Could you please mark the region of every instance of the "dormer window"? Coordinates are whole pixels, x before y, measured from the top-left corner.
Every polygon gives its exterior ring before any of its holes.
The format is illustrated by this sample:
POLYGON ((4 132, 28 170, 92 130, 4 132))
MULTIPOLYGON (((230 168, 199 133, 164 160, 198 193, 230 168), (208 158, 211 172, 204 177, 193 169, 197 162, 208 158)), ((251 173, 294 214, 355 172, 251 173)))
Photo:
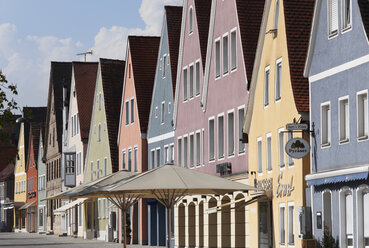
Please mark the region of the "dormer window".
POLYGON ((189 10, 189 34, 192 34, 193 32, 193 10, 192 5, 189 10))
POLYGON ((351 28, 351 0, 342 0, 342 30, 344 31, 350 28, 351 28))

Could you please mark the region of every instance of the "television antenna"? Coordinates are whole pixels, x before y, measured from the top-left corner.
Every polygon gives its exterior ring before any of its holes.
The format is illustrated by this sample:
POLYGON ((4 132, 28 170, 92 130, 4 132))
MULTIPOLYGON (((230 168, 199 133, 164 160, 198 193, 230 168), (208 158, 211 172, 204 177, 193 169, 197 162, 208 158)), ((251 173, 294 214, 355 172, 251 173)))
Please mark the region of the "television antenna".
POLYGON ((78 56, 84 56, 84 62, 86 62, 86 56, 88 55, 92 55, 93 54, 93 50, 89 50, 91 51, 75 54, 78 56))

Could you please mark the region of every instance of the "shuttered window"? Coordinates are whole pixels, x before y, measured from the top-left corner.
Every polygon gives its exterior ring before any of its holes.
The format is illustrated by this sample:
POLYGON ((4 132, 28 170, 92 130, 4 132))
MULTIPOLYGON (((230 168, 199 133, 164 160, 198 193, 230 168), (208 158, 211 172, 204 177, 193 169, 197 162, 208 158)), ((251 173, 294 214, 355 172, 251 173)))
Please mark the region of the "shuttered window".
POLYGON ((329 28, 328 26, 329 36, 333 36, 337 34, 338 32, 338 0, 328 0, 328 22, 329 28))

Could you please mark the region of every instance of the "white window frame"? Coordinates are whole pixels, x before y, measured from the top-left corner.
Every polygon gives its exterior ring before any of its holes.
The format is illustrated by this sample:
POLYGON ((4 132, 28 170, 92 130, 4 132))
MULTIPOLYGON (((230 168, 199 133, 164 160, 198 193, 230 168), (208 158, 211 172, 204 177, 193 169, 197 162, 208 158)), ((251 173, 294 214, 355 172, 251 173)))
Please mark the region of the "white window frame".
POLYGON ((163 54, 163 61, 162 74, 162 78, 165 78, 166 76, 166 66, 167 54, 163 54))
POLYGON ((222 63, 221 69, 223 77, 224 76, 228 75, 230 70, 229 61, 229 41, 230 41, 229 37, 229 33, 227 31, 226 33, 222 35, 221 48, 222 60, 220 61, 222 61, 221 65, 222 63), (225 60, 224 39, 226 38, 227 40, 227 49, 226 47, 227 55, 227 60, 225 60), (226 61, 227 63, 227 67, 225 71, 225 66, 224 62, 226 61))
POLYGON ((183 166, 186 168, 188 168, 188 147, 189 139, 188 134, 184 135, 183 136, 183 141, 182 145, 183 149, 183 166), (185 141, 186 139, 186 143, 185 141))
POLYGON ((262 149, 263 151, 262 146, 262 137, 258 137, 257 140, 257 171, 259 176, 261 176, 263 172, 263 156, 262 149), (260 142, 260 146, 259 144, 260 142))
POLYGON ((133 162, 134 172, 138 172, 139 170, 139 160, 138 145, 134 145, 133 154, 133 162), (137 153, 137 159, 136 156, 136 151, 137 153))
POLYGON ((286 167, 285 152, 285 141, 284 132, 284 128, 279 128, 278 131, 278 148, 279 168, 281 169, 286 167), (283 139, 282 145, 281 142, 281 135, 283 139))
POLYGON ((129 147, 127 150, 127 167, 128 171, 132 171, 133 160, 132 159, 132 152, 133 154, 132 149, 132 147, 129 147), (131 163, 131 164, 129 163, 130 161, 131 163))
POLYGON ((272 134, 271 132, 266 134, 266 143, 265 141, 266 149, 266 156, 267 168, 267 172, 272 172, 273 168, 273 155, 272 151, 273 149, 272 138, 272 134), (270 148, 269 145, 269 139, 270 141, 270 148))
POLYGON ((201 140, 201 161, 202 161, 201 163, 204 167, 205 153, 204 155, 205 147, 205 132, 203 127, 202 131, 201 140))
POLYGON ((282 58, 280 58, 276 60, 275 69, 275 101, 276 103, 281 101, 282 95, 282 80, 283 72, 282 74, 283 66, 282 58), (278 73, 278 68, 279 64, 281 69, 280 72, 280 76, 278 73), (278 93, 277 90, 279 87, 279 96, 276 94, 278 93), (277 76, 279 75, 280 77, 277 76), (279 80, 279 85, 278 83, 279 80))
POLYGON ((191 132, 189 135, 189 141, 188 139, 189 145, 189 167, 191 168, 195 167, 195 137, 194 132, 191 132))
MULTIPOLYGON (((338 98, 338 130, 339 144, 345 144, 349 143, 350 139, 350 110, 349 95, 338 98), (345 112, 345 119, 343 124, 341 119, 342 115, 342 112, 341 114, 342 109, 342 105, 344 101, 347 101, 347 106, 348 110, 347 113, 347 117, 345 112), (342 134, 343 130, 341 129, 345 129, 344 132, 345 132, 346 136, 342 138, 342 134), (341 125, 345 124, 344 125, 344 126, 341 125)), ((345 110, 346 109, 342 110, 345 111, 345 110)))
POLYGON ((236 149, 235 140, 235 126, 236 128, 235 121, 235 113, 234 109, 232 109, 227 111, 227 145, 227 157, 230 158, 235 156, 235 147, 236 149), (231 142, 230 141, 230 131, 229 118, 230 114, 233 114, 233 151, 234 152, 230 153, 230 146, 229 148, 231 142))
POLYGON ((274 34, 275 36, 277 33, 279 21, 279 12, 280 4, 280 0, 276 0, 274 12, 274 16, 273 29, 275 29, 276 30, 274 34))
POLYGON ((349 14, 350 20, 347 24, 345 21, 345 13, 346 15, 345 6, 346 8, 345 0, 341 0, 341 32, 344 33, 351 30, 352 28, 352 0, 349 0, 350 4, 349 9, 350 13, 349 14), (345 25, 346 23, 346 27, 345 25))
POLYGON ((365 220, 369 221, 369 209, 365 208, 364 207, 364 194, 368 194, 369 197, 369 186, 365 184, 363 184, 358 187, 356 191, 356 219, 357 235, 356 235, 358 247, 360 247, 369 248, 369 245, 365 245, 365 238, 369 243, 369 235, 368 233, 366 237, 365 235, 365 220))
POLYGON ((101 142, 101 123, 99 123, 98 126, 98 142, 101 142))
POLYGON ((189 88, 190 86, 189 94, 190 92, 189 97, 189 99, 193 99, 195 95, 194 93, 195 89, 194 84, 195 84, 194 80, 195 72, 194 63, 190 63, 189 66, 189 88), (192 74, 191 76, 191 72, 192 70, 192 74))
POLYGON ((246 154, 246 145, 242 143, 241 139, 243 139, 243 123, 244 123, 246 115, 245 106, 246 105, 242 105, 237 108, 237 128, 238 126, 237 133, 238 140, 237 145, 237 151, 239 156, 242 155, 246 154), (242 109, 244 114, 242 124, 240 127, 240 112, 242 109), (243 150, 240 150, 240 144, 243 144, 243 150), (242 132, 242 133, 240 133, 240 129, 242 132))
POLYGON ((126 168, 128 164, 127 161, 127 154, 126 149, 122 149, 122 168, 123 170, 127 170, 127 168, 126 168))
POLYGON ((174 143, 170 143, 172 144, 169 144, 170 160, 169 162, 171 163, 174 163, 175 149, 174 151, 175 147, 174 149, 174 143))
POLYGON ((270 102, 270 65, 269 65, 265 67, 264 72, 264 104, 264 108, 267 108, 269 106, 270 102), (267 81, 267 76, 266 78, 268 72, 268 84, 267 81))
POLYGON ((195 166, 198 167, 201 165, 201 130, 197 130, 195 133, 195 142, 196 150, 195 148, 196 153, 195 151, 196 157, 195 155, 196 161, 195 166))
POLYGON ((338 14, 339 16, 338 9, 338 0, 327 0, 327 15, 328 33, 328 39, 330 39, 336 37, 338 34, 338 27, 339 29, 338 20, 338 14), (331 10, 332 2, 335 1, 337 6, 337 15, 336 19, 337 23, 333 23, 333 20, 331 20, 331 16, 332 8, 331 10), (333 26, 337 26, 337 29, 333 29, 333 26))
POLYGON ((237 34, 237 27, 236 27, 232 29, 231 28, 230 35, 230 64, 231 72, 233 72, 237 70, 238 63, 237 58, 238 60, 237 51, 237 39, 238 35, 237 34), (235 33, 235 65, 233 68, 232 63, 232 57, 233 59, 232 52, 232 34, 235 33))
POLYGON ((215 70, 214 72, 215 76, 215 80, 221 78, 222 73, 221 58, 222 60, 221 55, 222 51, 221 50, 221 37, 219 37, 214 40, 214 54, 215 64, 214 62, 215 70), (218 74, 217 65, 218 67, 217 61, 217 42, 219 42, 219 72, 218 74))
POLYGON ((107 158, 108 157, 104 157, 104 176, 105 176, 109 173, 107 172, 108 170, 107 165, 108 167, 107 163, 108 165, 107 158))
POLYGON ((101 160, 97 159, 97 171, 96 169, 97 175, 96 174, 98 180, 100 177, 100 161, 101 160))
POLYGON ((150 152, 150 157, 151 155, 150 160, 151 169, 155 168, 155 162, 156 164, 155 155, 155 149, 151 149, 150 152))
POLYGON ((154 167, 160 167, 161 165, 161 148, 159 147, 155 149, 155 155, 156 153, 155 158, 155 162, 156 166, 154 167))
MULTIPOLYGON (((288 167, 290 168, 294 167, 294 159, 287 154, 288 167)), ((291 139, 293 139, 294 138, 293 133, 294 132, 290 131, 288 132, 287 133, 287 138, 286 143, 291 139)))
POLYGON ((216 132, 217 142, 214 142, 218 144, 217 148, 217 152, 215 153, 219 156, 216 156, 218 161, 224 160, 225 158, 225 123, 225 118, 224 113, 221 113, 217 115, 217 119, 216 132), (220 154, 220 150, 221 146, 220 141, 220 137, 219 121, 221 117, 223 120, 223 154, 220 154))
POLYGON ((180 167, 182 167, 183 163, 182 164, 183 160, 182 147, 183 147, 182 138, 182 136, 181 136, 177 138, 177 162, 180 167))
POLYGON ((208 131, 209 129, 208 136, 208 157, 209 163, 215 161, 216 154, 215 149, 216 144, 215 139, 216 132, 215 123, 215 117, 213 116, 208 119, 208 131), (210 148, 211 144, 210 139, 210 122, 213 121, 213 142, 212 147, 213 145, 213 158, 211 158, 210 148))
POLYGON ((193 6, 191 5, 189 9, 189 16, 188 14, 189 22, 189 35, 193 34, 194 19, 193 10, 193 6))
POLYGON ((201 72, 200 63, 200 59, 197 59, 195 62, 195 97, 200 96, 201 88, 201 72), (198 69, 199 69, 197 73, 197 67, 198 65, 198 69), (198 81, 197 79, 198 77, 198 81))
POLYGON ((182 69, 182 73, 183 89, 183 102, 187 102, 189 100, 188 89, 188 84, 189 70, 187 66, 186 66, 182 69), (185 76, 186 74, 186 78, 185 76))
POLYGON ((294 202, 288 202, 287 205, 288 205, 287 212, 287 223, 288 221, 287 228, 287 235, 288 233, 287 242, 288 246, 294 246, 295 244, 295 237, 296 239, 295 230, 295 209, 294 202), (292 231, 293 239, 291 243, 290 241, 290 234, 291 228, 290 223, 291 225, 290 218, 291 216, 292 218, 292 231), (292 216, 290 214, 290 207, 294 208, 293 209, 292 216))
POLYGON ((130 115, 131 119, 130 123, 133 124, 135 121, 135 100, 133 96, 130 100, 130 109, 131 111, 130 115))
POLYGON ((161 104, 161 125, 164 125, 165 121, 165 111, 166 113, 165 108, 165 101, 162 101, 161 104))
MULTIPOLYGON (((351 194, 352 196, 352 201, 354 201, 353 190, 347 187, 343 187, 339 192, 339 224, 340 236, 339 234, 340 242, 339 242, 341 248, 350 248, 354 246, 348 246, 347 243, 347 239, 346 220, 346 195, 351 194)), ((354 243, 355 232, 354 231, 354 226, 355 222, 353 218, 353 224, 352 228, 353 232, 351 237, 349 238, 352 238, 354 243)), ((354 207, 354 202, 352 202, 352 203, 354 207)))
POLYGON ((368 140, 368 129, 369 131, 368 124, 368 120, 369 122, 368 115, 368 109, 369 111, 368 102, 368 90, 364 90, 356 93, 356 109, 357 119, 356 117, 357 123, 357 138, 358 142, 360 142, 364 140, 368 140), (362 95, 366 95, 366 111, 364 105, 363 106, 363 110, 364 116, 362 116, 363 120, 363 135, 360 134, 360 127, 359 114, 360 116, 359 109, 359 97, 364 96, 362 95), (366 116, 365 113, 365 111, 366 112, 366 116))
POLYGON ((326 101, 328 102, 321 103, 320 110, 320 118, 321 140, 321 148, 331 147, 331 105, 330 101, 326 101), (329 108, 329 112, 327 115, 327 136, 327 141, 323 143, 323 108, 326 108, 327 105, 329 108))
POLYGON ((126 99, 125 104, 126 105, 125 108, 126 113, 125 114, 125 125, 129 125, 130 121, 129 122, 130 112, 129 114, 130 110, 129 112, 130 108, 129 104, 130 100, 128 99, 126 99))
POLYGON ((164 145, 164 164, 167 164, 169 161, 169 145, 164 145))
POLYGON ((281 246, 285 246, 287 242, 286 241, 286 210, 285 203, 279 203, 278 213, 279 221, 279 243, 281 246), (284 209, 283 216, 283 222, 282 224, 281 215, 281 211, 282 207, 284 209), (281 238, 283 237, 284 238, 284 242, 282 242, 281 238), (283 230, 284 232, 284 233, 282 232, 283 230))

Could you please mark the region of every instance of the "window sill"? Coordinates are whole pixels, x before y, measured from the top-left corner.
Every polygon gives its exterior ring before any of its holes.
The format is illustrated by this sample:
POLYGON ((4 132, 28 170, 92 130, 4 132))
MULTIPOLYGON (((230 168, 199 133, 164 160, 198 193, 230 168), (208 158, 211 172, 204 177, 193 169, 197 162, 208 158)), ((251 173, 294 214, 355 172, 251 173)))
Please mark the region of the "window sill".
POLYGON ((339 141, 339 144, 344 144, 349 143, 349 138, 345 138, 347 139, 343 139, 339 141))
POLYGON ((321 144, 321 147, 325 148, 323 147, 329 147, 330 146, 330 142, 325 143, 321 144))
POLYGON ((328 35, 328 39, 331 39, 337 36, 338 36, 338 30, 336 30, 332 32, 328 35))
POLYGON ((360 141, 367 140, 368 139, 368 135, 364 135, 364 136, 357 137, 357 140, 360 141))
POLYGON ((282 97, 277 97, 279 98, 275 98, 275 102, 280 102, 281 98, 282 97))
POLYGON ((341 33, 345 33, 351 30, 352 29, 352 25, 351 24, 346 27, 342 28, 341 33))

